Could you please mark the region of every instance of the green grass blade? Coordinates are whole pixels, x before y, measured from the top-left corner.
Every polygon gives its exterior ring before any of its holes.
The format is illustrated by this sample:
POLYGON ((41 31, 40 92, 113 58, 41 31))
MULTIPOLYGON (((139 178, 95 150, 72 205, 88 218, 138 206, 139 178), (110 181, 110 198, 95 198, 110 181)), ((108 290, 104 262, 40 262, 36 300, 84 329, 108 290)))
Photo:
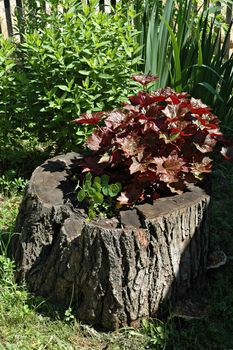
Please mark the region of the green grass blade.
POLYGON ((176 41, 176 37, 172 29, 168 23, 165 19, 161 17, 161 19, 164 23, 170 35, 172 43, 173 49, 173 53, 175 68, 175 80, 174 84, 176 89, 178 92, 182 91, 181 78, 181 67, 180 56, 180 52, 177 40, 176 41))
POLYGON ((201 82, 197 84, 201 86, 202 86, 211 93, 214 97, 218 99, 222 102, 224 103, 224 100, 223 99, 218 93, 209 83, 205 82, 201 82))
MULTIPOLYGON (((163 21, 162 22, 160 17, 157 18, 160 19, 159 41, 159 49, 158 64, 158 68, 160 72, 161 76, 161 77, 160 81, 162 86, 166 86, 167 85, 168 73, 168 69, 164 69, 165 64, 169 67, 171 63, 171 58, 169 40, 169 34, 164 22, 163 21)), ((174 1, 172 0, 168 0, 165 5, 162 17, 168 22, 166 23, 170 23, 172 18, 174 1)))
POLYGON ((202 69, 202 68, 211 72, 211 74, 214 74, 220 81, 221 79, 221 75, 212 67, 204 64, 200 65, 198 64, 194 64, 196 65, 192 65, 192 66, 187 68, 187 69, 191 68, 195 68, 202 69))
POLYGON ((203 57, 202 50, 201 41, 199 38, 198 43, 198 66, 202 66, 203 64, 203 57))

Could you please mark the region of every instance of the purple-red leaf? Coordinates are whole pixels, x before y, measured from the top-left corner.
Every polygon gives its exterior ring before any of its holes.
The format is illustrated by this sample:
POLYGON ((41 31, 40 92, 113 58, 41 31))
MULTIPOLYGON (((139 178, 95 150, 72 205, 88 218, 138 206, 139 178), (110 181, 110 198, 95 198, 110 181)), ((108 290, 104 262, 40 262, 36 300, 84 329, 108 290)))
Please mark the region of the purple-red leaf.
POLYGON ((133 76, 132 74, 132 79, 137 82, 138 82, 143 85, 143 86, 156 80, 160 77, 153 75, 140 74, 138 75, 134 74, 133 76))
POLYGON ((100 129, 98 129, 92 133, 93 134, 89 137, 88 138, 86 142, 87 145, 90 149, 95 151, 99 149, 100 147, 100 145, 103 139, 103 130, 99 128, 100 129))
POLYGON ((192 163, 191 166, 191 170, 194 175, 194 176, 198 178, 202 173, 207 173, 211 172, 212 163, 212 159, 211 159, 208 157, 204 157, 201 162, 192 163))
POLYGON ((164 157, 158 157, 154 158, 155 163, 157 167, 156 170, 160 180, 164 182, 169 183, 177 182, 179 179, 179 174, 182 172, 186 172, 188 171, 188 167, 186 165, 185 161, 181 158, 178 157, 178 155, 171 155, 166 158, 164 157))
POLYGON ((123 134, 116 137, 116 141, 118 145, 127 157, 129 156, 133 156, 138 154, 138 152, 142 152, 144 150, 145 146, 140 144, 139 142, 140 138, 140 135, 135 132, 136 133, 130 133, 127 135, 123 134))
POLYGON ((102 112, 95 112, 97 113, 89 114, 84 114, 80 115, 80 117, 74 120, 73 121, 73 122, 81 124, 87 124, 94 125, 98 124, 102 117, 104 113, 102 112))
POLYGON ((112 111, 111 111, 108 116, 105 120, 105 124, 108 128, 112 128, 112 129, 116 128, 121 125, 129 119, 129 118, 128 114, 121 110, 117 109, 112 111))
POLYGON ((124 192, 121 192, 121 194, 117 199, 122 205, 125 204, 129 205, 135 202, 139 199, 142 194, 142 191, 139 185, 138 187, 137 184, 131 184, 127 186, 124 192))
MULTIPOLYGON (((233 161, 233 140, 226 143, 219 129, 219 120, 201 100, 192 98, 186 93, 177 93, 170 88, 166 88, 151 92, 141 91, 135 96, 129 96, 130 103, 119 109, 108 112, 81 116, 75 121, 79 123, 95 124, 102 120, 103 126, 97 128, 87 140, 86 144, 93 151, 93 157, 87 157, 82 165, 85 171, 90 171, 97 175, 108 174, 112 181, 121 183, 123 190, 117 201, 122 205, 130 205, 140 200, 149 198, 153 200, 166 193, 182 193, 185 189, 188 182, 195 183, 203 178, 203 174, 211 171, 212 160, 205 155, 212 152, 218 139, 225 146, 221 152, 226 159, 233 161)), ((133 79, 145 85, 154 80, 156 77, 139 76, 135 75, 133 79)))
POLYGON ((128 97, 131 102, 133 106, 140 105, 141 107, 145 107, 153 103, 154 102, 154 98, 147 93, 143 91, 144 92, 139 92, 138 95, 134 96, 130 96, 128 97))

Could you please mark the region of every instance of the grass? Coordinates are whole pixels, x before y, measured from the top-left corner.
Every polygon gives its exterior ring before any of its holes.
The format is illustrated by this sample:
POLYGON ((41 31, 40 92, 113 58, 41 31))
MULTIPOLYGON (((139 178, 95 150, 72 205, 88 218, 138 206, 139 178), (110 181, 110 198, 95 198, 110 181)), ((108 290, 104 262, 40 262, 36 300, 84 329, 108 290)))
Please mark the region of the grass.
POLYGON ((1 247, 0 264, 0 349, 28 350, 49 349, 53 350, 60 349, 68 350, 79 349, 102 349, 104 344, 106 343, 105 338, 100 335, 97 336, 92 334, 88 335, 89 329, 81 329, 80 325, 73 321, 72 316, 67 313, 63 320, 41 299, 29 295, 24 287, 16 285, 14 281, 14 264, 6 255, 5 248, 7 244, 6 237, 10 237, 13 232, 13 224, 16 217, 21 196, 17 195, 9 198, 0 196, 0 229, 1 243, 4 242, 1 247), (51 317, 42 314, 46 313, 51 317))
POLYGON ((178 320, 173 322, 172 329, 167 349, 176 350, 229 350, 233 348, 233 217, 231 212, 233 203, 233 164, 229 163, 223 165, 219 165, 213 173, 213 196, 211 210, 210 250, 222 249, 228 257, 227 263, 223 267, 208 272, 205 286, 200 291, 199 298, 205 300, 207 305, 206 311, 203 314, 203 318, 191 321, 178 320))
MULTIPOLYGON (((14 223, 22 196, 18 194, 11 197, 0 196, 0 240, 1 244, 0 267, 0 350, 46 350, 100 350, 119 350, 123 349, 138 350, 147 348, 151 348, 151 344, 158 344, 163 343, 163 324, 160 322, 154 323, 146 322, 140 331, 129 328, 112 333, 101 333, 88 326, 82 325, 75 320, 72 314, 72 310, 67 310, 62 314, 54 310, 46 301, 39 297, 35 297, 27 292, 25 287, 16 285, 14 281, 14 264, 6 255, 6 248, 9 239, 14 231, 14 223)), ((154 350, 161 347, 152 347, 154 350)))
POLYGON ((210 249, 223 249, 228 257, 227 264, 216 270, 208 272, 205 286, 197 292, 199 298, 204 300, 206 307, 202 318, 190 321, 171 316, 163 323, 159 321, 145 321, 139 330, 128 328, 111 333, 98 332, 91 327, 80 324, 72 315, 72 310, 68 309, 65 313, 58 313, 42 298, 33 296, 26 291, 25 287, 16 285, 14 281, 14 264, 6 255, 6 248, 9 238, 14 231, 14 223, 22 196, 12 189, 12 197, 0 195, 0 240, 1 244, 0 267, 0 349, 29 350, 73 350, 77 349, 126 350, 160 349, 173 350, 229 350, 233 348, 233 219, 231 212, 233 201, 233 164, 227 163, 218 166, 213 173, 213 197, 211 209, 211 232, 210 249))

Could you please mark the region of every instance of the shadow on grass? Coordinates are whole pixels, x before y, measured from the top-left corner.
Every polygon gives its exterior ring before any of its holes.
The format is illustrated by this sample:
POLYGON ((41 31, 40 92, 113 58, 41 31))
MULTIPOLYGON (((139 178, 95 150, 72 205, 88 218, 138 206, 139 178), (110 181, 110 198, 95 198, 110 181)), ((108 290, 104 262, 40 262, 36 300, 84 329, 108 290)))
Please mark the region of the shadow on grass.
POLYGON ((29 179, 34 169, 41 164, 52 155, 54 151, 51 146, 44 146, 39 144, 31 147, 28 146, 20 145, 14 148, 4 147, 0 147, 0 175, 4 174, 4 173, 10 169, 15 172, 17 177, 23 177, 29 179))
POLYGON ((190 319, 189 321, 179 317, 172 320, 169 325, 170 335, 166 349, 171 350, 229 350, 233 348, 233 251, 233 217, 232 213, 233 201, 233 165, 229 163, 218 167, 213 173, 212 194, 212 198, 210 210, 210 251, 219 250, 223 250, 228 257, 226 265, 216 269, 208 270, 206 277, 206 281, 200 289, 190 293, 190 298, 194 300, 198 299, 199 303, 205 305, 202 311, 202 317, 199 319, 190 319))

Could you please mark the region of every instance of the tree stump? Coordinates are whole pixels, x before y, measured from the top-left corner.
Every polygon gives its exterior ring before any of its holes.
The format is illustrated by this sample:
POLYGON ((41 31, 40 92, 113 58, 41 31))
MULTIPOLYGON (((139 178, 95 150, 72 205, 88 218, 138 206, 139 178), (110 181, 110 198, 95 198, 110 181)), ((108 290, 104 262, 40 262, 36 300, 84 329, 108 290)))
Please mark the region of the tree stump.
POLYGON ((205 272, 208 241, 208 211, 209 197, 204 190, 195 186, 183 194, 156 200, 153 205, 145 204, 121 212, 118 218, 87 221, 83 212, 75 207, 74 185, 71 180, 72 169, 83 158, 75 152, 49 159, 34 171, 20 208, 16 224, 16 233, 12 239, 10 247, 11 253, 16 263, 16 280, 25 282, 29 290, 45 297, 50 301, 65 306, 72 305, 77 316, 83 322, 111 330, 126 325, 136 325, 141 318, 155 317, 162 302, 168 299, 174 301, 180 298, 188 289, 201 281, 205 272))

